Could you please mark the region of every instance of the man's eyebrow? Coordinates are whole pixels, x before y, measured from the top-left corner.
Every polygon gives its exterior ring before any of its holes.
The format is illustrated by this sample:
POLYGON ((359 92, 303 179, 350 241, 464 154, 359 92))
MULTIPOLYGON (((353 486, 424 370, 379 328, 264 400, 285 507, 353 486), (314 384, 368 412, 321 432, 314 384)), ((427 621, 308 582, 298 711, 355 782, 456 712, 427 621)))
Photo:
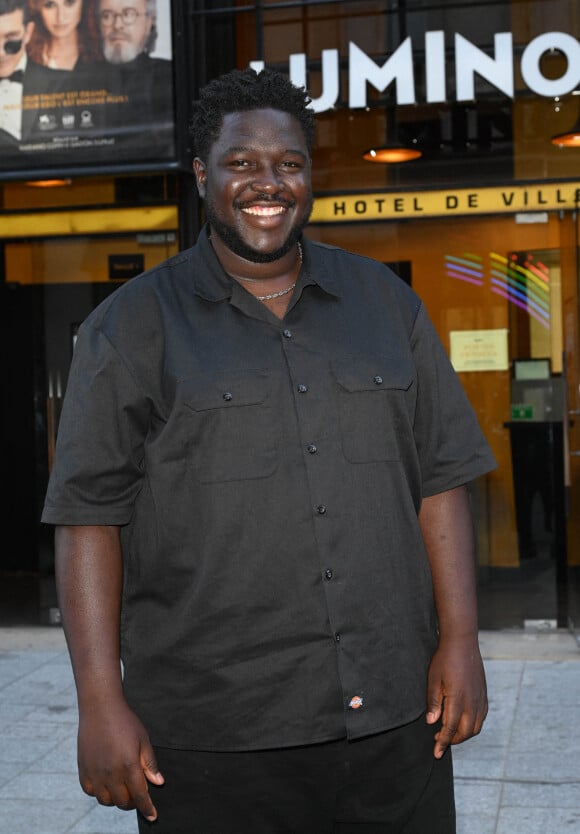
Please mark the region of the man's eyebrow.
MULTIPOLYGON (((237 153, 253 152, 257 150, 256 148, 250 146, 240 145, 231 146, 225 150, 223 155, 226 156, 230 154, 237 153)), ((282 154, 290 154, 299 156, 306 161, 308 160, 308 156, 301 149, 296 149, 288 148, 283 151, 282 154)))
POLYGON ((253 149, 249 146, 237 145, 239 146, 230 146, 224 151, 224 155, 234 153, 247 152, 251 152, 253 149))

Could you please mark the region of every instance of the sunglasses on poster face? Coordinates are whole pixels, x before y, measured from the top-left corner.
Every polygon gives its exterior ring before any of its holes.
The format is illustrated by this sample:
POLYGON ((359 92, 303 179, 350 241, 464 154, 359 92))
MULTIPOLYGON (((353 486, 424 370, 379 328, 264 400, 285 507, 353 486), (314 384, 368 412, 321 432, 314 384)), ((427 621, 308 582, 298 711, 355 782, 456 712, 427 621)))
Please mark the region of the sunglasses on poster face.
POLYGON ((6 40, 3 45, 3 51, 8 55, 14 55, 18 53, 21 49, 23 44, 23 39, 6 40))

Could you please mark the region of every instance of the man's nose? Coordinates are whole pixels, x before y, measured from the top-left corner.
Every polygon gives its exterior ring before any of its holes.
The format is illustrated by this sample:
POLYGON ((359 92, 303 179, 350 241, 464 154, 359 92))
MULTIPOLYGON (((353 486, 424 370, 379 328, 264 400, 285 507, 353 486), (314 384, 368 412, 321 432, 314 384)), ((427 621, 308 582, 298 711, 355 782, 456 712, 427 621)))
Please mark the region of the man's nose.
POLYGON ((277 193, 282 187, 279 173, 275 167, 263 168, 254 178, 252 182, 252 187, 254 191, 265 193, 277 193))

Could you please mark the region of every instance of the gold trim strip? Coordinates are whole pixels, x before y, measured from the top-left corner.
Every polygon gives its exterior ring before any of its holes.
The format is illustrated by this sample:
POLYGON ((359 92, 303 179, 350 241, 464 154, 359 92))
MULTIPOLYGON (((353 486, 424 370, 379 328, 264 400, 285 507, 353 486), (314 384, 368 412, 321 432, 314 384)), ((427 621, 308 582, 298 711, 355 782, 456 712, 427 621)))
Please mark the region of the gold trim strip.
POLYGON ((176 206, 149 207, 145 206, 136 208, 88 209, 60 211, 46 211, 21 214, 10 214, 0 215, 0 235, 3 239, 10 238, 31 238, 76 235, 104 234, 109 235, 129 232, 166 231, 178 229, 178 211, 176 206))

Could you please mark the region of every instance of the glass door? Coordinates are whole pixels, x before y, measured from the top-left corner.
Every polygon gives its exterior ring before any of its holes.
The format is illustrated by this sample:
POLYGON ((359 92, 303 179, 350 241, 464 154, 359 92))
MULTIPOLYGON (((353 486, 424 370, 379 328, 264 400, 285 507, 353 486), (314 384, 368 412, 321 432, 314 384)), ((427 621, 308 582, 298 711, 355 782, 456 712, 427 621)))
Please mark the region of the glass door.
POLYGON ((177 252, 177 234, 173 231, 150 232, 108 235, 75 235, 6 241, 2 248, 0 261, 4 273, 0 285, 2 320, 2 377, 6 390, 5 429, 2 433, 2 453, 8 496, 2 507, 2 524, 8 542, 17 542, 3 548, 0 558, 0 611, 3 624, 30 624, 59 622, 54 579, 53 531, 39 521, 54 451, 60 410, 65 390, 78 326, 97 305, 127 280, 177 252))
POLYGON ((572 213, 553 212, 524 217, 513 215, 465 217, 408 222, 312 224, 307 233, 313 238, 345 247, 389 264, 407 264, 405 277, 420 295, 449 353, 498 462, 497 469, 472 486, 477 535, 482 628, 567 628, 571 619, 578 621, 577 607, 573 607, 580 568, 580 458, 572 453, 580 449, 578 390, 578 295, 577 220, 572 213))

